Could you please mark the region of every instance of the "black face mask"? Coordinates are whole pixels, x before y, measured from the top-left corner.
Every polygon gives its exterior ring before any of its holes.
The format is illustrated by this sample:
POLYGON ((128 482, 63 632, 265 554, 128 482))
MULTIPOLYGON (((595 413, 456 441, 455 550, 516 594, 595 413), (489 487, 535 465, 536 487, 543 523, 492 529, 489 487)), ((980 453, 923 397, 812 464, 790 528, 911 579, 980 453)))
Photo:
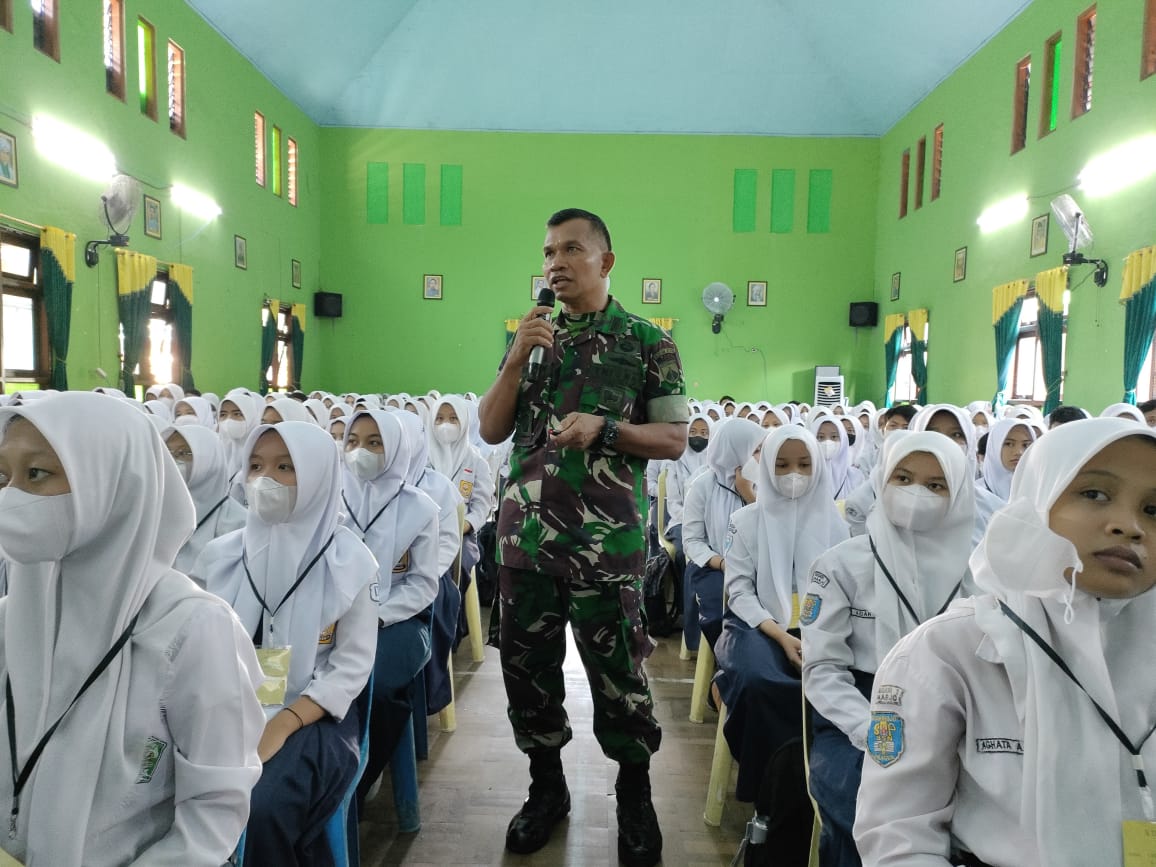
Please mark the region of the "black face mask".
POLYGON ((854 445, 856 439, 856 435, 848 433, 848 446, 854 445))
POLYGON ((699 436, 690 436, 688 439, 688 444, 691 450, 697 453, 702 452, 708 444, 708 438, 699 436))

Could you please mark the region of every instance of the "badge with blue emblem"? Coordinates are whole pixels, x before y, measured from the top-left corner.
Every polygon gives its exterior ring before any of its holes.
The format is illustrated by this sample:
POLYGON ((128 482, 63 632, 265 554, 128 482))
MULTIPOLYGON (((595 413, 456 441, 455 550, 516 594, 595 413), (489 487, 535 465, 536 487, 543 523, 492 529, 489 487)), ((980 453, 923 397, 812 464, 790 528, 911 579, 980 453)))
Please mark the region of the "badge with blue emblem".
POLYGON ((808 593, 805 597, 802 604, 799 621, 803 625, 810 625, 815 622, 820 612, 822 603, 822 599, 820 595, 813 593, 808 593))
POLYGON ((879 766, 886 768, 898 761, 904 750, 904 720, 895 712, 872 712, 867 741, 867 751, 879 766))

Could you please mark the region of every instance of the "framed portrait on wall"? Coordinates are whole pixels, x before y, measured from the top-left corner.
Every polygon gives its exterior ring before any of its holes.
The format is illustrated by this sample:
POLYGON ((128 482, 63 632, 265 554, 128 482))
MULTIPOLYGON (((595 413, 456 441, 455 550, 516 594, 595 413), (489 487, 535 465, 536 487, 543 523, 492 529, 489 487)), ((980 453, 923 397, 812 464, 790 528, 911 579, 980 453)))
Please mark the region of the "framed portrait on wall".
POLYGON ((426 300, 443 300, 443 279, 442 275, 424 275, 423 282, 423 298, 426 300))
POLYGON ((18 165, 16 140, 14 136, 0 130, 0 183, 13 187, 18 187, 18 165))
POLYGON ((536 301, 542 290, 548 288, 548 281, 543 275, 534 275, 531 280, 531 300, 536 301))
POLYGON ((767 281, 749 281, 747 302, 748 306, 767 306, 767 281))
POLYGON ((953 273, 953 282, 960 282, 966 279, 968 247, 963 247, 955 250, 953 273))
POLYGON ((247 241, 243 236, 235 235, 234 240, 235 267, 240 269, 247 270, 247 241))
POLYGON ((642 303, 649 304, 657 304, 661 303, 662 295, 662 283, 661 279, 655 278, 645 278, 642 282, 642 303))
POLYGON ((161 202, 157 199, 148 195, 144 195, 144 232, 146 236, 158 239, 162 238, 161 202))
POLYGON ((1035 257, 1046 254, 1048 246, 1048 236, 1050 224, 1050 214, 1046 213, 1032 219, 1031 230, 1030 256, 1035 257))
POLYGON ((900 296, 901 272, 894 272, 891 278, 890 300, 894 302, 899 300, 900 296))
POLYGON ((291 259, 291 283, 293 288, 300 289, 302 284, 301 264, 299 260, 291 259))

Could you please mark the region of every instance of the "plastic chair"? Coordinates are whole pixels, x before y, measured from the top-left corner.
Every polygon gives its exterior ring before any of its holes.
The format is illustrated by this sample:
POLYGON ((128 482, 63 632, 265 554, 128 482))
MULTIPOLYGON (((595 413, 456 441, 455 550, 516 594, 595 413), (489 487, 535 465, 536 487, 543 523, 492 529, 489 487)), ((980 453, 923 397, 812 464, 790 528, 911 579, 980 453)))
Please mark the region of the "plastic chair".
POLYGON ((396 814, 400 833, 415 833, 421 829, 420 809, 414 733, 415 729, 415 714, 411 714, 409 722, 389 762, 396 814))
POLYGON ((696 665, 689 717, 690 721, 699 724, 703 723, 709 692, 715 669, 715 658, 709 643, 704 636, 700 643, 696 665))
POLYGON ((372 670, 367 685, 356 701, 361 718, 360 754, 357 770, 340 805, 325 825, 325 833, 334 859, 335 867, 360 867, 356 791, 367 765, 369 750, 369 721, 371 713, 371 699, 373 687, 373 675, 372 670))
POLYGON ((814 816, 808 867, 820 867, 819 854, 819 848, 822 824, 818 805, 811 793, 810 784, 810 773, 809 754, 811 741, 810 728, 810 707, 804 690, 802 698, 802 717, 804 744, 804 764, 808 796, 811 800, 814 816))
POLYGON ((424 668, 415 678, 413 682, 413 712, 415 721, 420 719, 420 723, 415 723, 414 730, 415 755, 416 761, 423 761, 429 758, 427 721, 427 703, 424 674, 424 668))
MULTIPOLYGON (((657 522, 660 530, 659 535, 660 544, 666 552, 671 562, 674 563, 676 555, 676 550, 673 543, 665 537, 664 532, 666 521, 666 485, 668 470, 664 469, 659 476, 657 502, 657 522)), ((679 653, 680 660, 687 661, 694 657, 695 653, 688 649, 685 642, 685 634, 681 638, 681 645, 679 653)), ((677 579, 681 581, 681 576, 677 579)))
POLYGON ((716 732, 713 756, 704 813, 704 820, 707 825, 713 827, 720 827, 728 789, 730 776, 734 761, 724 735, 724 726, 727 715, 725 704, 719 703, 719 717, 716 732))
MULTIPOLYGON (((482 631, 479 599, 476 580, 472 576, 469 585, 464 592, 462 602, 465 607, 465 612, 468 631, 468 636, 473 662, 484 662, 484 648, 485 638, 482 631)), ((462 586, 462 574, 461 569, 462 553, 460 548, 453 569, 458 587, 462 586)), ((465 514, 465 506, 463 502, 458 508, 459 528, 464 538, 465 514)), ((454 729, 445 729, 443 724, 443 730, 451 731, 454 729)))

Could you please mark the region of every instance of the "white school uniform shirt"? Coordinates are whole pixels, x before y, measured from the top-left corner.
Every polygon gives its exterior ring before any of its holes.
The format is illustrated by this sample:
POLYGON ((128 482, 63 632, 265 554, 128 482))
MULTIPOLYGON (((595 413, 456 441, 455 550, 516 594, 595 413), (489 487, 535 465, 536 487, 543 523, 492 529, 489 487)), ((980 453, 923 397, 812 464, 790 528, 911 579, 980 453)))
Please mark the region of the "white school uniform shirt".
MULTIPOLYGON (((665 462, 666 478, 665 488, 667 525, 668 529, 681 524, 683 520, 683 512, 686 492, 694 478, 706 468, 706 449, 700 452, 694 452, 688 445, 678 459, 665 462)), ((690 424, 702 419, 708 426, 708 448, 710 432, 715 424, 705 413, 695 411, 690 418, 690 424)))
POLYGON ((848 538, 848 533, 831 496, 830 483, 814 437, 803 429, 793 425, 777 428, 766 437, 759 466, 756 502, 740 509, 732 516, 724 582, 729 609, 753 629, 769 618, 786 629, 792 624, 792 596, 807 585, 810 564, 829 548, 848 538), (781 494, 775 480, 775 458, 783 444, 790 440, 802 440, 810 453, 813 472, 808 478, 808 487, 799 497, 792 499, 781 494))
MULTIPOLYGON (((494 487, 489 465, 469 442, 469 432, 470 420, 476 409, 461 397, 451 394, 441 399, 437 405, 450 404, 459 420, 456 439, 446 444, 439 440, 431 426, 429 442, 431 466, 453 482, 466 506, 466 520, 475 531, 481 528, 488 520, 494 502, 494 487)), ((430 414, 436 416, 436 411, 430 414)))
MULTIPOLYGON (((18 763, 25 764, 36 742, 71 702, 83 682, 136 615, 132 638, 66 717, 41 756, 23 792, 15 837, 0 840, 4 849, 29 867, 111 867, 128 863, 219 866, 234 848, 248 818, 250 792, 261 772, 256 750, 265 722, 254 692, 261 676, 249 640, 229 608, 170 567, 174 556, 193 525, 193 506, 171 457, 149 422, 137 410, 95 394, 73 392, 1 412, 0 429, 15 416, 25 417, 43 433, 59 456, 71 486, 72 537, 63 560, 31 564, 10 562, 11 592, 0 604, 0 670, 12 680, 18 763)), ((7 816, 12 806, 12 770, 5 730, 0 736, 0 807, 7 816)), ((7 729, 6 714, 0 712, 0 729, 7 729)))
POLYGON ((438 542, 437 573, 439 577, 447 572, 452 566, 462 545, 462 536, 458 513, 461 497, 454 485, 448 478, 428 466, 428 439, 418 416, 398 409, 389 409, 402 425, 410 450, 410 460, 406 483, 416 487, 431 497, 438 506, 438 542))
POLYGON ((228 495, 229 475, 223 446, 217 434, 209 428, 193 425, 187 425, 175 431, 184 438, 193 455, 187 485, 195 507, 196 521, 194 532, 178 553, 173 567, 187 574, 191 571, 199 554, 210 541, 244 527, 247 519, 246 509, 228 495))
POLYGON ((695 477, 686 494, 683 513, 683 548, 688 560, 704 568, 713 556, 723 556, 731 515, 745 504, 734 488, 736 467, 741 467, 752 455, 765 436, 765 431, 755 423, 741 419, 730 419, 716 425, 706 451, 708 470, 695 477))
POLYGON ((658 494, 658 485, 659 477, 665 466, 668 462, 664 460, 648 460, 646 466, 645 475, 646 493, 648 498, 656 498, 658 494))
MULTIPOLYGON (((339 461, 331 437, 311 422, 284 422, 259 426, 247 439, 244 455, 246 462, 259 437, 272 430, 285 441, 297 475, 296 502, 288 520, 268 525, 250 508, 245 528, 208 543, 193 567, 198 581, 233 607, 249 636, 259 635, 261 647, 292 647, 284 706, 306 695, 339 721, 364 688, 372 669, 377 640, 375 594, 379 566, 369 551, 352 533, 338 523, 341 488, 339 461), (307 576, 291 594, 291 588, 308 568, 307 576)), ((267 706, 264 713, 271 719, 282 707, 267 706)))
POLYGON ((372 418, 378 426, 385 450, 382 469, 374 479, 363 482, 346 469, 344 473, 344 497, 348 511, 343 518, 348 528, 363 539, 381 566, 377 603, 377 618, 384 627, 418 615, 432 604, 438 593, 441 573, 437 572, 439 527, 437 504, 426 494, 405 482, 410 466, 410 450, 400 421, 394 412, 383 410, 363 410, 353 415, 346 430, 346 439, 355 421, 364 415, 372 418))

